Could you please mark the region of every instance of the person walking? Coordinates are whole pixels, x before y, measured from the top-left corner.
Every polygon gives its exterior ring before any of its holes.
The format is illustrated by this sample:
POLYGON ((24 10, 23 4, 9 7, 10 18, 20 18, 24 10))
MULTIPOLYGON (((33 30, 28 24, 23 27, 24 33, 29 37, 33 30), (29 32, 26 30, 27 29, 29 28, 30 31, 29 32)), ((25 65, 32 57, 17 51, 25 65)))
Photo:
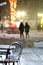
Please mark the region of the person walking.
POLYGON ((25 25, 25 29, 26 37, 27 39, 27 35, 29 38, 29 32, 30 26, 26 21, 25 25))
POLYGON ((20 34, 20 38, 22 38, 22 35, 24 39, 24 33, 23 35, 24 30, 24 26, 23 22, 21 22, 19 28, 20 34))

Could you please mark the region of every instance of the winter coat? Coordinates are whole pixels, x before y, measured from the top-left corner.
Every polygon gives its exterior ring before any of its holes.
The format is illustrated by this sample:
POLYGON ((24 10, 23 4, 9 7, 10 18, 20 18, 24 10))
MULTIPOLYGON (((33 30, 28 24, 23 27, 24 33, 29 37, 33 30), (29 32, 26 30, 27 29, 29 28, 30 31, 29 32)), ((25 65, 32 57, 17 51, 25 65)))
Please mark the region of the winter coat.
POLYGON ((24 32, 24 26, 22 22, 19 27, 20 32, 24 32))
POLYGON ((25 27, 25 32, 28 33, 30 28, 30 24, 29 26, 26 22, 25 27))

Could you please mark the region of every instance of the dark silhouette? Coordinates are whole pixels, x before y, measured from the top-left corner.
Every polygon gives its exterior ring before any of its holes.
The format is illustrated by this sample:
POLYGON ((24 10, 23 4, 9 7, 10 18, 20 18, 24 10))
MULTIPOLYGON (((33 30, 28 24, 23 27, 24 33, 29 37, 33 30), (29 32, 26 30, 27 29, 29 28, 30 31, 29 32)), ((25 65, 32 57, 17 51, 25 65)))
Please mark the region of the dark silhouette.
POLYGON ((24 26, 22 22, 21 22, 19 27, 20 35, 21 39, 23 35, 23 39, 24 37, 23 33, 24 31, 24 26))
POLYGON ((7 60, 9 53, 10 55, 10 49, 8 47, 6 54, 6 58, 7 60))
POLYGON ((25 29, 26 37, 27 39, 27 35, 29 38, 29 32, 30 26, 26 21, 25 25, 25 29))
MULTIPOLYGON (((8 59, 8 55, 10 54, 10 49, 8 47, 6 54, 6 59, 8 59)), ((7 65, 7 62, 4 64, 7 65)), ((10 62, 10 57, 9 60, 10 62)))
POLYGON ((3 31, 3 24, 1 24, 1 29, 0 27, 2 33, 3 31))

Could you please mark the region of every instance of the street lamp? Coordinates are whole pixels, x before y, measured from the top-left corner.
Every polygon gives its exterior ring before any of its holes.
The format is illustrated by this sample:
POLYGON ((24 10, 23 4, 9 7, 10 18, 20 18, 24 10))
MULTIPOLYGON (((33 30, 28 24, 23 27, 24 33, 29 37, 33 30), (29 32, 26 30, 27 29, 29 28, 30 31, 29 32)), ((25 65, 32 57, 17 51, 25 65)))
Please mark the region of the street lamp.
POLYGON ((38 13, 38 17, 43 17, 43 13, 38 13))
POLYGON ((17 11, 17 18, 20 18, 25 16, 26 14, 26 12, 24 11, 17 11))

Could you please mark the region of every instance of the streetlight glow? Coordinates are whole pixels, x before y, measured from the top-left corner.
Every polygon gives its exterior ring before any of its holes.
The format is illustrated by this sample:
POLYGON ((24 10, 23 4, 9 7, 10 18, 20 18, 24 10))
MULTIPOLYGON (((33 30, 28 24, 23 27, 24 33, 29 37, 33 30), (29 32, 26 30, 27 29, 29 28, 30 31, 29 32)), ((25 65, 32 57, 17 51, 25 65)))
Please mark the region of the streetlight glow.
POLYGON ((43 17, 43 13, 38 13, 39 18, 40 17, 43 17))
POLYGON ((42 30, 43 24, 43 13, 38 13, 38 15, 40 22, 40 26, 42 30))
POLYGON ((27 14, 23 11, 17 11, 17 16, 18 18, 23 17, 27 14))
POLYGON ((17 13, 17 17, 20 18, 22 14, 21 13, 19 10, 17 13))
POLYGON ((27 15, 26 14, 23 10, 22 15, 23 16, 27 15))

